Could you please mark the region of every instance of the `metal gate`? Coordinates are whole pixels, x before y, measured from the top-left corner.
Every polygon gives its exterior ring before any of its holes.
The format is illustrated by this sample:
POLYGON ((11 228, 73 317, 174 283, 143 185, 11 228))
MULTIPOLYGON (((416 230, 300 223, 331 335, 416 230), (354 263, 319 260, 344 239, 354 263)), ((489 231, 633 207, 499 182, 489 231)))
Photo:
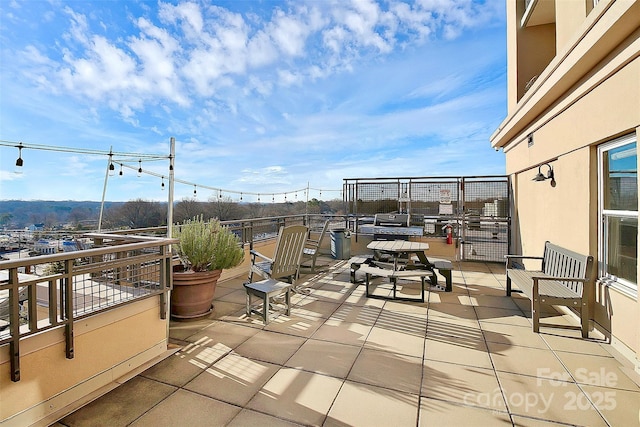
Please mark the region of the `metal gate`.
POLYGON ((343 192, 347 214, 352 218, 351 225, 353 232, 361 225, 373 222, 373 216, 378 213, 409 213, 411 218, 411 225, 423 227, 424 236, 433 237, 446 237, 447 226, 451 227, 458 249, 458 259, 463 260, 473 260, 497 262, 504 262, 504 257, 508 252, 510 237, 510 191, 509 178, 505 176, 477 176, 473 177, 364 178, 344 179, 343 192))
POLYGON ((480 177, 462 178, 461 182, 462 210, 462 227, 460 231, 460 260, 477 260, 503 262, 508 253, 510 238, 510 194, 508 176, 497 178, 484 178, 480 177))

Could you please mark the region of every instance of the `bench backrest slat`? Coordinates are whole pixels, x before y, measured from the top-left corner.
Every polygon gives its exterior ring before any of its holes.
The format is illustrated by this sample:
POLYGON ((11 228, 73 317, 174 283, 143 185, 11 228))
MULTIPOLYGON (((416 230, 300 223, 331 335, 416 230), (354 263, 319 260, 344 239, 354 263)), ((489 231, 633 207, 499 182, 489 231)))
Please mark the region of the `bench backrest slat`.
MULTIPOLYGON (((547 241, 545 244, 544 257, 542 264, 542 271, 546 274, 556 277, 589 278, 593 261, 593 257, 580 254, 566 249, 547 241)), ((583 290, 583 283, 572 281, 562 281, 563 284, 577 293, 582 294, 583 290)))

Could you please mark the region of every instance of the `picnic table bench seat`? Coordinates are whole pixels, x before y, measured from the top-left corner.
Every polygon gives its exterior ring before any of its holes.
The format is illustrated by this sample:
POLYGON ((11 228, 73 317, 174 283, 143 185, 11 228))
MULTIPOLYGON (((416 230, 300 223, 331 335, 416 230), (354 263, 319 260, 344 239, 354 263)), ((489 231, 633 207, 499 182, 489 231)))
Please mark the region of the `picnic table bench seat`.
POLYGON ((560 305, 574 308, 580 313, 581 331, 583 337, 588 337, 590 315, 589 302, 594 292, 591 274, 593 263, 593 257, 576 253, 547 241, 545 247, 543 256, 506 255, 506 293, 509 297, 512 292, 512 285, 515 284, 521 292, 531 300, 533 331, 538 333, 540 325, 540 304, 560 305), (542 262, 541 270, 525 270, 522 260, 538 260, 542 262))
POLYGON ((377 297, 370 292, 370 282, 371 276, 376 276, 391 279, 393 294, 393 299, 425 302, 425 277, 429 276, 433 276, 433 272, 429 270, 413 269, 415 270, 395 270, 376 266, 374 265, 364 264, 359 267, 359 271, 365 274, 366 292, 366 296, 375 298, 377 297), (400 298, 396 296, 397 286, 397 279, 404 278, 416 278, 419 277, 421 281, 421 291, 420 298, 400 298))
MULTIPOLYGON (((450 260, 432 257, 428 257, 429 264, 425 267, 434 272, 432 283, 433 285, 437 285, 437 277, 434 269, 437 269, 439 274, 445 278, 446 285, 445 290, 447 292, 452 292, 452 274, 453 264, 450 260)), ((412 257, 413 263, 420 263, 418 257, 412 257)))
POLYGON ((372 253, 371 255, 360 255, 354 256, 349 259, 348 264, 350 267, 350 279, 351 283, 356 283, 356 271, 358 271, 363 264, 367 264, 372 262, 374 257, 372 253))

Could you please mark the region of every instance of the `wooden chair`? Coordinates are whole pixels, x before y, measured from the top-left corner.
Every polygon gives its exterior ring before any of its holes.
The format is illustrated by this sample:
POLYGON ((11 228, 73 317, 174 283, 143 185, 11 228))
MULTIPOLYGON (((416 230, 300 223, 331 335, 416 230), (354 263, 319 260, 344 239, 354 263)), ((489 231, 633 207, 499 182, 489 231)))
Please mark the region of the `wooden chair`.
POLYGON ((312 239, 308 238, 304 247, 302 255, 302 267, 309 267, 311 272, 311 273, 315 273, 316 260, 322 243, 325 235, 328 229, 329 224, 329 220, 325 221, 325 222, 317 240, 312 239), (311 266, 304 265, 307 261, 311 260, 311 266))
POLYGON ((254 272, 265 279, 285 280, 289 283, 293 284, 297 278, 303 249, 307 238, 308 226, 289 226, 280 228, 275 250, 273 258, 269 258, 255 250, 250 250, 251 258, 251 264, 247 283, 252 283, 254 272))

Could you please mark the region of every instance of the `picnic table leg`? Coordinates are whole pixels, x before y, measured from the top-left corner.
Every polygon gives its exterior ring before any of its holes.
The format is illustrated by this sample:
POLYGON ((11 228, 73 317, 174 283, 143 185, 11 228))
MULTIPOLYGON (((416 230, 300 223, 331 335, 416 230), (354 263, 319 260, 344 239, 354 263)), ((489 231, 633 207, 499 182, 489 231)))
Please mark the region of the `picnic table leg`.
POLYGON ((452 292, 452 275, 451 270, 446 269, 442 269, 438 271, 445 277, 446 283, 445 292, 452 292))
POLYGON ((370 297, 369 287, 370 281, 370 275, 369 273, 365 273, 366 292, 366 297, 370 297))

